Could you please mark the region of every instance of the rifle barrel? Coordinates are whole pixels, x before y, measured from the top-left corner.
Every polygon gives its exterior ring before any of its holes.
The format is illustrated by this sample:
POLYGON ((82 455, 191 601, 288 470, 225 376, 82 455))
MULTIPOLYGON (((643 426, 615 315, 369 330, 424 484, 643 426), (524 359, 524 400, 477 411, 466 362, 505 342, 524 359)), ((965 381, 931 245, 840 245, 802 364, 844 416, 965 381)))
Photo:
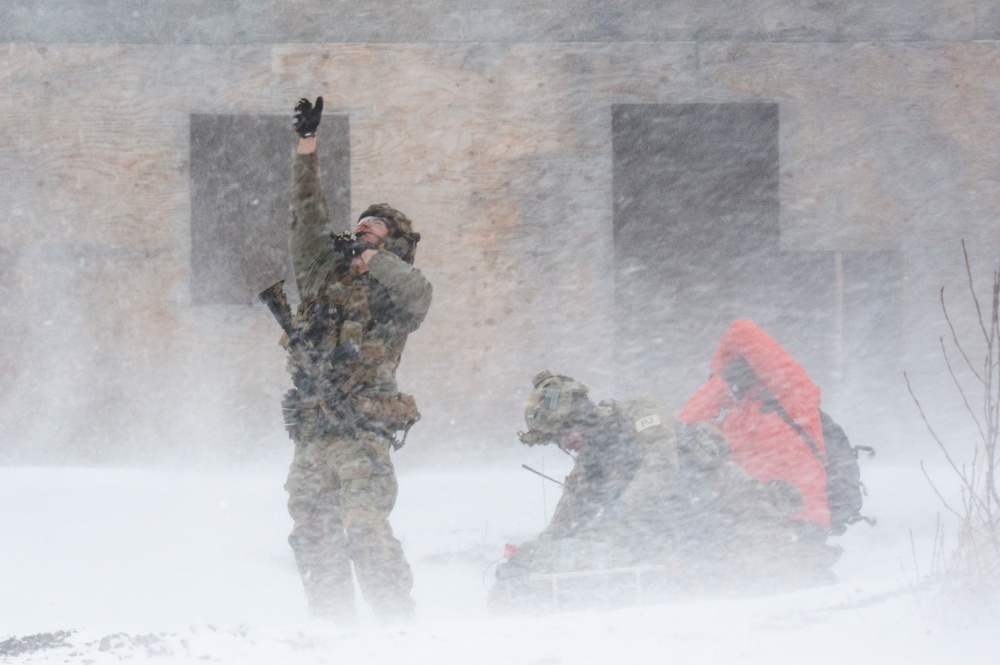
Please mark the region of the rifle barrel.
POLYGON ((561 487, 565 486, 563 483, 547 475, 532 468, 525 464, 520 465, 525 469, 550 481, 555 483, 561 487))

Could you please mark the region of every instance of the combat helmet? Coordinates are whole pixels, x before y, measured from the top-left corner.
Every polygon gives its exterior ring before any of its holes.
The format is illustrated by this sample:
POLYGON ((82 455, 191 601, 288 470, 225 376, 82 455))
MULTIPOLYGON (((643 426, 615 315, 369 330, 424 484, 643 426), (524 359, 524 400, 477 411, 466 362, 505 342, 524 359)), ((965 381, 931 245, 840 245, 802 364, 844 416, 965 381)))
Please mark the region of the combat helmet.
POLYGON ((389 229, 389 234, 386 240, 386 249, 395 254, 411 265, 414 263, 416 246, 421 237, 420 233, 414 231, 412 222, 405 214, 386 203, 371 204, 358 218, 358 222, 367 217, 377 217, 385 220, 389 229))
POLYGON ((588 420, 594 407, 587 396, 589 389, 586 385, 568 376, 551 374, 547 369, 535 375, 533 379, 533 389, 529 396, 525 411, 525 422, 529 431, 518 433, 520 441, 527 445, 546 444, 556 439, 560 430, 566 426, 581 421, 588 420))

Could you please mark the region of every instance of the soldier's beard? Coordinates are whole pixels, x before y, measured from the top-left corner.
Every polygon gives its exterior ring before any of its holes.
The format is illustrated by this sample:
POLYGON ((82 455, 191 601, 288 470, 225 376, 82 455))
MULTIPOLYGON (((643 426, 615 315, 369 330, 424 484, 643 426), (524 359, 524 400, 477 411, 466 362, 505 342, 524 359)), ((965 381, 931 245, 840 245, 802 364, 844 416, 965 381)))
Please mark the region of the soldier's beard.
POLYGON ((355 238, 370 243, 377 248, 384 246, 385 238, 377 234, 370 231, 362 231, 359 233, 355 233, 355 238))

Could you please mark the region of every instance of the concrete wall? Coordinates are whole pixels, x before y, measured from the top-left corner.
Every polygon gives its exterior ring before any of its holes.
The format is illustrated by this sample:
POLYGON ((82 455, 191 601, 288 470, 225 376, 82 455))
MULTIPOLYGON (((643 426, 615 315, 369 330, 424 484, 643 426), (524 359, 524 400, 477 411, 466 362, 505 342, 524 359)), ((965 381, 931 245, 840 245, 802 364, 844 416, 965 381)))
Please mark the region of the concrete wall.
MULTIPOLYGON (((389 200, 412 216, 423 235, 417 262, 435 285, 435 304, 425 325, 411 337, 400 372, 401 388, 416 395, 425 417, 410 435, 411 454, 480 452, 513 445, 531 375, 542 367, 574 374, 593 385, 596 397, 614 395, 613 339, 611 105, 624 103, 767 102, 779 104, 781 241, 784 250, 897 250, 906 256, 907 357, 917 364, 933 356, 941 322, 933 312, 939 288, 963 289, 960 238, 985 272, 995 266, 1000 241, 1000 10, 994 2, 750 2, 735 14, 726 3, 681 2, 469 3, 460 12, 449 3, 313 2, 15 2, 0 7, 0 336, 0 460, 138 460, 182 453, 245 458, 287 447, 276 406, 288 383, 273 321, 264 307, 192 307, 190 295, 190 114, 286 114, 299 96, 324 94, 329 111, 350 116, 353 214, 372 201, 389 200)), ((853 403, 885 399, 851 385, 853 403)))
POLYGON ((152 4, 123 0, 8 0, 0 10, 0 38, 9 42, 136 43, 179 44, 378 43, 441 43, 678 42, 690 41, 807 42, 964 41, 996 39, 1000 31, 1000 8, 990 0, 853 0, 830 1, 750 0, 741 3, 689 0, 587 0, 547 2, 532 0, 468 0, 464 2, 416 0, 389 2, 381 0, 163 0, 152 4))

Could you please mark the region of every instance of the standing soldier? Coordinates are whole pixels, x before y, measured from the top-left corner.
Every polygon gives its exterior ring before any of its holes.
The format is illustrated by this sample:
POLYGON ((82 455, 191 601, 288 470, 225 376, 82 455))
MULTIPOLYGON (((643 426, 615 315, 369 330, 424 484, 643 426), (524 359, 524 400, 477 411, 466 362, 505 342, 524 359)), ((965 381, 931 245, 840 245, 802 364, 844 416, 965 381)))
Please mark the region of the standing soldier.
POLYGON ((397 449, 396 432, 407 430, 419 417, 413 398, 398 392, 394 376, 408 335, 419 327, 429 309, 433 287, 413 265, 418 236, 407 216, 384 203, 370 206, 360 216, 352 235, 332 233, 326 201, 320 187, 316 132, 322 115, 323 99, 318 97, 314 106, 304 98, 295 107, 294 128, 300 137, 294 162, 290 254, 301 301, 292 322, 293 340, 287 334, 281 343, 289 349, 289 369, 295 385, 283 401, 286 426, 296 446, 286 485, 294 527, 289 537, 312 616, 347 623, 356 620, 351 562, 363 595, 381 621, 409 620, 413 617, 412 572, 387 520, 397 497, 397 483, 389 448, 397 449), (295 353, 304 344, 310 353, 295 353))

